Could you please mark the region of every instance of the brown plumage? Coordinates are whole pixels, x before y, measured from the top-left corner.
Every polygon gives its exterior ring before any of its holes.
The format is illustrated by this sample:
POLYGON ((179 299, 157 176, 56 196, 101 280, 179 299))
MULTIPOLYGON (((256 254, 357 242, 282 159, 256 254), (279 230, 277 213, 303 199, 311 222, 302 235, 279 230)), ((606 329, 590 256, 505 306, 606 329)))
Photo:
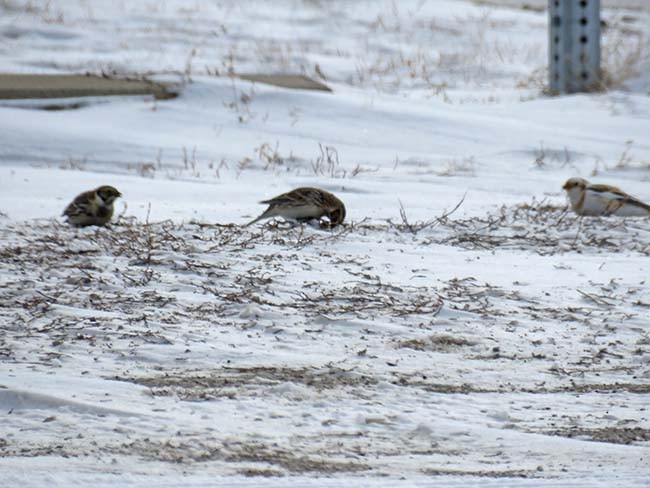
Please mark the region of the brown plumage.
POLYGON ((344 220, 346 215, 346 211, 344 203, 331 193, 318 188, 302 187, 261 202, 270 205, 264 213, 245 226, 249 226, 261 220, 274 217, 281 217, 299 222, 305 222, 323 217, 327 217, 329 221, 329 227, 334 227, 341 224, 344 220))
POLYGON ((120 192, 112 186, 105 185, 93 190, 84 192, 78 195, 66 208, 62 214, 66 217, 68 223, 77 227, 83 227, 91 225, 103 226, 110 220, 114 212, 113 203, 117 198, 122 196, 120 192))

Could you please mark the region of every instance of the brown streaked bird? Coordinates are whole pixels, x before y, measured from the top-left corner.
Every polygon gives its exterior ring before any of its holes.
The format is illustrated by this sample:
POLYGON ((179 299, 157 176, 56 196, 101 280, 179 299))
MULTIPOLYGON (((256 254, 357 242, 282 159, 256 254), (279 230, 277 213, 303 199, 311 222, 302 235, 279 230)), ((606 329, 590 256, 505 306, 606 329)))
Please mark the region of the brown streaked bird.
POLYGON ((92 225, 101 226, 105 225, 111 218, 114 212, 113 203, 116 198, 123 196, 117 189, 111 186, 105 185, 93 190, 84 192, 78 195, 66 208, 62 214, 66 217, 68 223, 76 227, 83 227, 92 225))
POLYGON ((346 215, 346 208, 342 201, 330 192, 321 189, 308 187, 302 187, 261 202, 260 203, 269 205, 266 211, 244 226, 249 226, 261 220, 274 217, 281 217, 299 222, 305 222, 323 217, 327 217, 329 221, 328 227, 332 228, 342 223, 346 215))
POLYGON ((630 216, 650 216, 650 206, 616 187, 604 184, 591 184, 583 178, 574 177, 567 180, 562 188, 566 191, 573 211, 577 214, 583 216, 607 216, 612 215, 625 217, 630 216))

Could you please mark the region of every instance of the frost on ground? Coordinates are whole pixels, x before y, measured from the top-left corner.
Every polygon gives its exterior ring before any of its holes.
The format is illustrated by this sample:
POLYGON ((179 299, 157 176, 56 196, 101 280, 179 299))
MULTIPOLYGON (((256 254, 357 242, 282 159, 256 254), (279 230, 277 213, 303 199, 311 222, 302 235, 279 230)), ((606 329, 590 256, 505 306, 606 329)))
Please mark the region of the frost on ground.
POLYGON ((570 175, 615 185, 648 201, 650 107, 648 66, 650 13, 635 0, 604 8, 604 56, 611 92, 555 98, 543 96, 547 16, 535 1, 525 8, 506 0, 214 2, 113 2, 0 0, 0 69, 21 72, 86 71, 179 81, 179 98, 163 101, 137 97, 73 99, 59 105, 67 110, 46 111, 40 102, 2 102, 0 111, 0 485, 7 486, 146 485, 229 486, 291 486, 394 486, 401 476, 414 486, 646 486, 650 473, 650 354, 648 265, 650 226, 648 219, 579 219, 568 211, 560 186, 570 175), (347 223, 332 231, 271 221, 244 229, 241 225, 262 212, 257 202, 299 186, 319 186, 335 193, 347 204, 347 223), (56 217, 76 194, 102 184, 113 184, 124 194, 109 228, 72 229, 56 217), (229 72, 303 72, 330 85, 333 93, 285 90, 229 78, 229 72))

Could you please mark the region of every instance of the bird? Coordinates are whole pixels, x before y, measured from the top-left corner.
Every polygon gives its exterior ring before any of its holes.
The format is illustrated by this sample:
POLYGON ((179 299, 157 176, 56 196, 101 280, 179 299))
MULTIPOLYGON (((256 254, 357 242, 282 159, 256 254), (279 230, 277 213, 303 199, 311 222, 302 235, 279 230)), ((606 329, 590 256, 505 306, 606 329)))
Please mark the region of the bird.
POLYGON ((83 227, 92 225, 103 226, 110 220, 114 212, 113 203, 116 199, 123 195, 115 188, 108 185, 103 185, 93 190, 87 191, 80 194, 66 207, 62 215, 66 217, 68 223, 76 227, 83 227))
POLYGON ((612 215, 625 217, 632 216, 650 216, 650 206, 616 187, 604 184, 592 184, 583 178, 573 177, 566 181, 562 188, 566 191, 573 211, 580 216, 607 216, 612 215))
POLYGON ((261 215, 245 225, 247 227, 261 220, 274 217, 282 217, 288 220, 293 220, 301 223, 327 216, 329 222, 326 226, 332 228, 343 223, 346 215, 346 208, 342 201, 330 192, 321 189, 309 187, 301 187, 259 203, 270 205, 261 215))

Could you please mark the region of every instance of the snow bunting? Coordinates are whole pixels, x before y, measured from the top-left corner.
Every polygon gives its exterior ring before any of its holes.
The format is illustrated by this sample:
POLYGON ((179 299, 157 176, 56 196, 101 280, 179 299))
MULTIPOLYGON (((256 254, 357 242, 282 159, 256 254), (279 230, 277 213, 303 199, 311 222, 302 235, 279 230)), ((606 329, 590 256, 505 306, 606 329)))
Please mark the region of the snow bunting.
POLYGON ((576 214, 583 216, 604 216, 613 215, 625 217, 630 216, 650 216, 650 206, 613 186, 601 184, 591 184, 583 178, 574 177, 567 180, 563 186, 568 195, 571 207, 576 214))
POLYGON ((282 217, 288 220, 294 220, 300 222, 305 222, 327 216, 329 220, 329 227, 335 227, 344 221, 346 214, 344 203, 331 193, 324 190, 315 188, 302 187, 261 202, 260 203, 269 205, 266 211, 245 226, 249 226, 263 219, 275 217, 282 217))
POLYGON ((118 190, 111 186, 104 185, 94 190, 84 192, 77 196, 64 210, 63 215, 67 218, 67 222, 76 227, 82 227, 92 225, 103 226, 110 220, 114 212, 113 203, 115 199, 122 196, 118 190))

